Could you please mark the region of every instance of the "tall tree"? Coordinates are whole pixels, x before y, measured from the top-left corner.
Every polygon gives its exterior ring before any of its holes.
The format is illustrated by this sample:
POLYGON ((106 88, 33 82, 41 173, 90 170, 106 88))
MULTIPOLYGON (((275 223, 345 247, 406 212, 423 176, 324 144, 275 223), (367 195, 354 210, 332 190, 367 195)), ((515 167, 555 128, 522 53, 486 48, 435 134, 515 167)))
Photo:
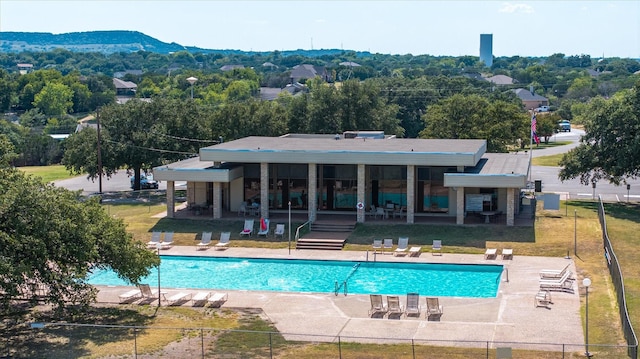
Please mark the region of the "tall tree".
POLYGON ((0 296, 0 305, 8 306, 13 298, 22 297, 32 300, 42 299, 61 308, 68 304, 89 304, 95 297, 95 288, 87 283, 87 275, 95 268, 111 268, 122 278, 132 283, 136 283, 149 273, 150 268, 158 264, 158 257, 143 246, 141 242, 133 240, 131 234, 127 233, 123 221, 107 214, 97 200, 81 201, 78 194, 40 181, 17 170, 5 167, 0 169, 0 243, 0 291, 6 295, 0 296))
POLYGON ((73 91, 67 86, 61 83, 49 83, 43 87, 41 91, 35 95, 33 105, 41 110, 46 115, 51 117, 65 115, 73 106, 73 91))
POLYGON ((582 184, 587 184, 604 180, 616 184, 624 183, 627 178, 637 178, 640 172, 640 81, 633 88, 619 93, 610 99, 596 98, 588 105, 588 109, 584 115, 585 134, 581 140, 581 144, 564 155, 560 163, 562 167, 558 177, 562 180, 566 180, 579 177, 582 184))

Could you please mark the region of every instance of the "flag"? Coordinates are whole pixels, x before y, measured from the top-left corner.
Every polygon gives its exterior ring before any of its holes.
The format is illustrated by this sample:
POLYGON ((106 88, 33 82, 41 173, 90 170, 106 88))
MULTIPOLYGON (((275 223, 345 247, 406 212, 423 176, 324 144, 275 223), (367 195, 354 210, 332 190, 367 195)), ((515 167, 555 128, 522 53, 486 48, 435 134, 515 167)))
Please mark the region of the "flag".
POLYGON ((531 120, 531 135, 533 140, 538 144, 540 143, 540 139, 539 138, 537 135, 537 122, 536 113, 534 110, 531 120))

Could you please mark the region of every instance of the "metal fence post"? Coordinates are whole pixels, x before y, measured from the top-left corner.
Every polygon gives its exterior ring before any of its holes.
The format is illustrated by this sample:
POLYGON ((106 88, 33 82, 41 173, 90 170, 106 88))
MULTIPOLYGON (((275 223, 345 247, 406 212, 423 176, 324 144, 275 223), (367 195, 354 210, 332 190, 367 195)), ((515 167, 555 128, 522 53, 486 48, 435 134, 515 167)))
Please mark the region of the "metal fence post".
POLYGON ((412 351, 412 355, 413 359, 417 358, 416 357, 415 352, 415 345, 413 337, 411 340, 412 351))
POLYGON ((204 344, 204 337, 203 330, 201 327, 200 331, 201 341, 201 347, 202 359, 206 358, 205 357, 204 344))
POLYGON ((342 337, 338 336, 338 341, 339 357, 340 359, 342 358, 341 351, 341 338, 342 337))
POLYGON ((138 359, 137 358, 137 328, 134 327, 134 358, 138 359))
POLYGON ((273 358, 273 354, 272 339, 272 334, 273 333, 269 332, 269 340, 270 354, 270 358, 273 358))

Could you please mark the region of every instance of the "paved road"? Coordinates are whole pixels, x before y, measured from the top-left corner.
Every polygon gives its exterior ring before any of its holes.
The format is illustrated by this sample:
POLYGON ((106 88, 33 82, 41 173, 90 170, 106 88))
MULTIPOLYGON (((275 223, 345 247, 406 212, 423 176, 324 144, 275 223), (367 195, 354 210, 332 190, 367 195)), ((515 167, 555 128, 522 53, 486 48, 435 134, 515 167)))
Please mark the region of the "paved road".
MULTIPOLYGON (((579 179, 570 180, 563 182, 558 179, 558 174, 561 167, 537 166, 532 166, 532 181, 541 179, 543 192, 553 192, 568 196, 569 199, 593 199, 601 195, 606 202, 628 201, 640 201, 640 180, 635 180, 629 181, 631 187, 628 193, 625 185, 617 186, 604 182, 597 183, 595 189, 590 185, 584 185, 580 183, 579 179)), ((558 154, 565 153, 579 145, 579 141, 585 131, 574 129, 571 132, 559 133, 553 136, 550 140, 559 142, 570 141, 573 143, 567 145, 548 148, 533 151, 533 157, 539 157, 558 154)))
MULTIPOLYGON (((86 175, 53 182, 57 186, 66 188, 70 190, 81 190, 85 195, 100 192, 100 188, 98 179, 92 180, 86 178, 86 175)), ((131 191, 130 184, 130 180, 131 176, 125 171, 119 171, 110 178, 103 177, 102 182, 102 192, 112 192, 131 191)), ((166 190, 166 182, 159 182, 159 190, 166 190)), ((176 188, 178 189, 185 184, 183 182, 176 182, 176 188)))

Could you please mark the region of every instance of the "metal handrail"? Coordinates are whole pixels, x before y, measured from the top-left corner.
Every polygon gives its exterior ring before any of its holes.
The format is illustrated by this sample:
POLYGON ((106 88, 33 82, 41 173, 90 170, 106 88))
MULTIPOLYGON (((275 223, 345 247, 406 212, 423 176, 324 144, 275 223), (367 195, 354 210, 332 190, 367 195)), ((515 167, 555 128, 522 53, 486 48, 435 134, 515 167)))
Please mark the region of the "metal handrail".
POLYGON ((301 225, 297 227, 296 232, 294 238, 295 242, 297 242, 300 236, 300 230, 305 226, 311 223, 311 221, 307 221, 301 225))

